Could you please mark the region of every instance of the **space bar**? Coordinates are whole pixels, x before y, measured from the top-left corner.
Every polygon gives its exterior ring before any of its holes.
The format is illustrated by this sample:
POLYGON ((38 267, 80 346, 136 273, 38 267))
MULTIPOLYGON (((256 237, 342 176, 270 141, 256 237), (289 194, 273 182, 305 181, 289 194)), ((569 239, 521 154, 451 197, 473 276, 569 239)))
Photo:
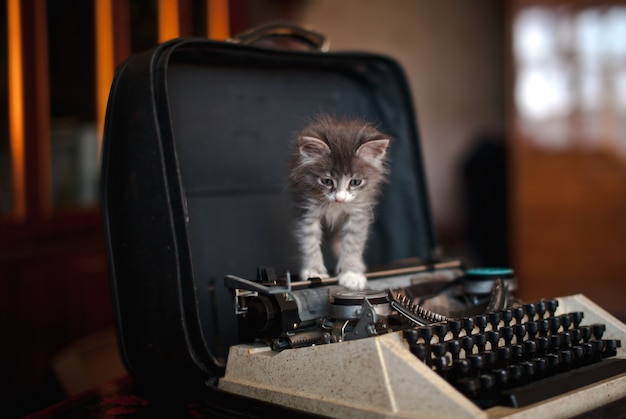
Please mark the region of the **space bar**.
POLYGON ((532 382, 528 384, 501 392, 501 404, 514 407, 523 407, 585 386, 620 374, 626 372, 626 359, 605 359, 600 362, 558 374, 554 376, 532 382))

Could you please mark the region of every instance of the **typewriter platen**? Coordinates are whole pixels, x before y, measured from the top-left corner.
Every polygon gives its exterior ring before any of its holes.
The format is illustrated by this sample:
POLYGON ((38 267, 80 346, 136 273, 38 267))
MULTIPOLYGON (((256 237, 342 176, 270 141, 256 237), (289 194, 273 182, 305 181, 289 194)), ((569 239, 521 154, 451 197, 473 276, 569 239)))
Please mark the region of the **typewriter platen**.
POLYGON ((582 295, 522 303, 514 299, 515 281, 512 271, 507 269, 463 269, 458 261, 435 263, 369 273, 369 290, 355 292, 339 287, 333 278, 315 281, 292 281, 289 274, 279 276, 271 269, 261 269, 254 281, 228 275, 226 283, 236 297, 241 339, 245 343, 231 347, 225 373, 217 385, 222 390, 321 415, 339 417, 499 417, 535 415, 555 417, 570 417, 620 399, 626 395, 626 353, 621 343, 626 341, 626 326, 582 295))

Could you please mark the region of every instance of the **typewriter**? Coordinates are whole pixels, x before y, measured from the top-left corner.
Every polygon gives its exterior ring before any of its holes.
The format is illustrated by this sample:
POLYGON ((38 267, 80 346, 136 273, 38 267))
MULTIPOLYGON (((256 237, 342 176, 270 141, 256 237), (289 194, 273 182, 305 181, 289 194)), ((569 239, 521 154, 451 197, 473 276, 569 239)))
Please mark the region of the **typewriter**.
POLYGON ((324 416, 339 417, 570 417, 599 408, 626 396, 626 354, 621 342, 626 338, 626 326, 584 296, 579 295, 522 303, 515 298, 516 283, 513 270, 504 268, 466 269, 457 260, 374 272, 369 274, 369 290, 351 291, 337 285, 336 279, 293 280, 289 274, 278 275, 273 269, 259 269, 256 278, 251 280, 228 275, 225 280, 235 299, 242 343, 230 348, 225 374, 217 386, 225 391, 324 416))
MULTIPOLYGON (((417 121, 409 86, 399 62, 383 55, 365 53, 270 49, 241 43, 180 38, 132 56, 118 68, 110 94, 102 148, 102 211, 111 286, 122 358, 131 376, 160 388, 166 386, 199 388, 228 415, 242 417, 243 401, 252 399, 259 405, 284 407, 284 411, 339 417, 441 417, 570 416, 611 405, 626 394, 624 367, 626 326, 581 295, 529 303, 516 300, 514 272, 503 270, 473 271, 454 261, 441 260, 429 204, 417 121), (381 130, 395 139, 389 155, 393 168, 380 196, 364 259, 368 267, 393 263, 393 268, 370 269, 368 290, 356 293, 339 287, 334 279, 298 278, 287 273, 296 259, 290 222, 294 214, 285 179, 290 150, 286 143, 308 118, 320 110, 380 122, 381 130), (277 269, 260 269, 254 279, 247 278, 260 263, 277 269)), ((293 27, 275 29, 274 34, 290 36, 293 27)), ((304 31, 296 31, 293 39, 313 39, 304 31)))

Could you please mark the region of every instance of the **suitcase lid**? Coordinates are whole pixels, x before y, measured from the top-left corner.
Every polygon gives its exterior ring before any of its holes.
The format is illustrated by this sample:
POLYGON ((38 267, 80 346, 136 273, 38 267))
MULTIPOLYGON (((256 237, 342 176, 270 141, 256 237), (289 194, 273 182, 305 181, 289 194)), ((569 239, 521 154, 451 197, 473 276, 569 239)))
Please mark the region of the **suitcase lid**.
POLYGON ((437 257, 414 109, 405 75, 396 61, 382 55, 363 53, 327 53, 270 49, 201 39, 178 39, 131 57, 118 69, 111 89, 104 131, 102 166, 102 206, 108 259, 121 353, 129 372, 136 377, 159 380, 162 376, 222 376, 229 347, 238 342, 234 295, 224 286, 224 276, 231 274, 251 278, 258 266, 271 266, 280 271, 298 272, 291 229, 292 211, 287 181, 287 162, 295 133, 318 111, 370 119, 394 139, 390 151, 391 175, 380 197, 365 256, 370 267, 416 256, 427 262, 437 257))

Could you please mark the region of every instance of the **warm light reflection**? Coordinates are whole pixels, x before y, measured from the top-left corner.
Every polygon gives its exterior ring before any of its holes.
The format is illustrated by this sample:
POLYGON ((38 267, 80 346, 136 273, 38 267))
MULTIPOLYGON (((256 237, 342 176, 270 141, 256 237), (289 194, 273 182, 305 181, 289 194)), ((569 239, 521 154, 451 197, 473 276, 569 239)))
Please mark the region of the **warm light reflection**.
POLYGON ((23 71, 21 29, 21 12, 19 0, 8 0, 7 5, 8 35, 8 84, 9 106, 9 129, 11 152, 14 214, 19 221, 25 217, 25 183, 24 132, 24 112, 23 89, 23 71))
POLYGON ((229 9, 228 0, 207 0, 207 8, 208 36, 210 39, 217 40, 224 40, 228 39, 230 35, 229 18, 229 9))
POLYGON ((50 96, 49 75, 49 64, 47 38, 48 27, 47 12, 47 5, 46 1, 40 1, 34 11, 34 27, 39 28, 35 32, 35 77, 33 81, 38 97, 36 104, 32 110, 36 115, 37 124, 36 141, 32 146, 37 150, 37 165, 39 169, 39 176, 37 189, 39 201, 38 205, 41 215, 49 215, 52 209, 51 188, 51 166, 52 162, 50 128, 50 105, 49 100, 50 96))
POLYGON ((111 0, 95 0, 96 42, 96 69, 97 91, 96 95, 97 105, 97 127, 99 150, 101 145, 105 117, 109 91, 114 75, 113 27, 112 10, 111 0))
POLYGON ((516 66, 515 103, 520 116, 520 129, 536 140, 538 146, 556 149, 571 147, 609 147, 626 155, 626 41, 626 7, 621 6, 574 9, 547 7, 530 7, 519 13, 515 20, 513 28, 514 56, 516 66))
POLYGON ((159 0, 158 5, 158 16, 159 38, 160 43, 179 37, 179 25, 178 4, 178 0, 159 0))

